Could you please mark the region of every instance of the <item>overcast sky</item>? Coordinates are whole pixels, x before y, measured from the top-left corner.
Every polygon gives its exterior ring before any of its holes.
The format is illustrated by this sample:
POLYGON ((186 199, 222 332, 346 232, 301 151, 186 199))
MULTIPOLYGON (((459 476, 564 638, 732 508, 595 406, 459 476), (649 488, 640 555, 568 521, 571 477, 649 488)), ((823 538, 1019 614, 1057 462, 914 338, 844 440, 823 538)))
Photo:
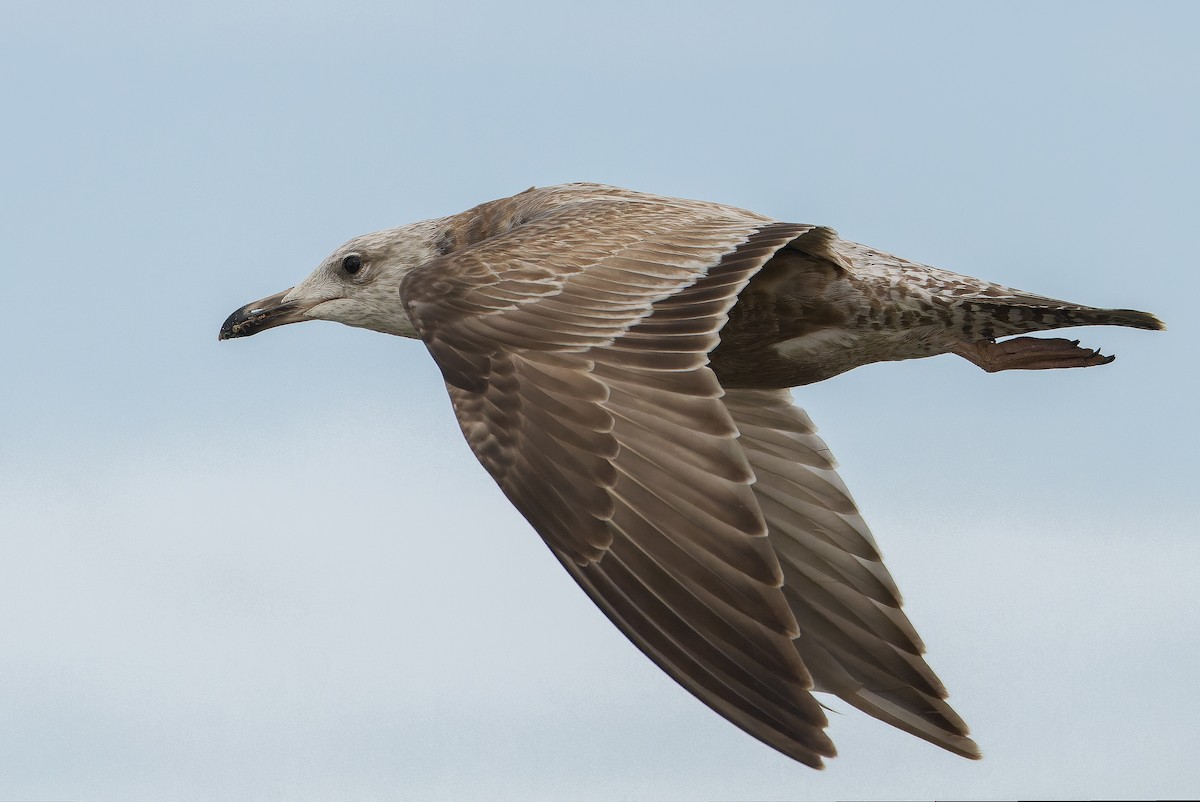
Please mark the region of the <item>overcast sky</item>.
POLYGON ((148 2, 0 4, 0 260, 0 800, 714 799, 1187 797, 1196 793, 1200 582, 1196 342, 1200 4, 1068 3, 590 3, 211 2, 179 8, 148 2), (831 733, 842 754, 821 774, 802 767, 740 732, 675 685, 618 633, 579 591, 467 451, 432 362, 419 344, 320 322, 218 344, 217 327, 236 306, 293 285, 345 239, 542 185, 582 180, 725 202, 791 221, 832 225, 846 237, 928 263, 1079 303, 1152 310, 1171 326, 1167 333, 1089 329, 1073 334, 1120 357, 1107 368, 988 375, 956 357, 866 367, 795 394, 820 426, 877 537, 941 677, 986 755, 982 763, 962 760, 833 701, 831 733))

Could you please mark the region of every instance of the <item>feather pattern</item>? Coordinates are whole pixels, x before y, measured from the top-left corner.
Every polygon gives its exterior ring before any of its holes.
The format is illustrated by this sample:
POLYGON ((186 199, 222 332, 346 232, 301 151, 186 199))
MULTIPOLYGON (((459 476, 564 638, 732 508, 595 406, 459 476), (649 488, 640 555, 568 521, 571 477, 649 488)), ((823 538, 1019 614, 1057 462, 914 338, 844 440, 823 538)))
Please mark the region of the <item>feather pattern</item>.
POLYGON ((819 690, 834 693, 858 708, 877 716, 884 712, 882 701, 888 702, 885 721, 966 757, 978 757, 979 752, 961 719, 945 704, 946 689, 920 656, 925 648, 902 610, 898 589, 882 562, 873 539, 843 483, 834 471, 835 463, 807 416, 793 404, 787 390, 729 390, 723 400, 740 431, 739 442, 756 474, 755 492, 767 523, 770 540, 781 561, 785 579, 784 591, 802 633, 795 645, 819 690), (825 536, 835 519, 842 519, 838 538, 825 536))
POLYGON ((830 692, 877 718, 960 755, 979 757, 962 719, 947 705, 945 688, 922 657, 924 646, 901 607, 900 593, 825 444, 785 389, 816 382, 868 363, 954 353, 989 371, 1093 366, 1113 360, 1065 339, 992 339, 1086 323, 1162 329, 1161 321, 1144 312, 1075 305, 912 262, 851 242, 820 226, 787 223, 719 204, 660 197, 593 183, 533 189, 453 215, 359 237, 341 246, 301 285, 236 310, 222 326, 220 338, 245 336, 286 323, 319 317, 424 341, 441 372, 469 447, 571 575, 613 622, 652 660, 719 714, 783 753, 816 768, 834 752, 814 690, 830 692))
MULTIPOLYGON (((683 685, 737 725, 803 763, 816 766, 834 750, 823 730, 827 719, 809 692, 812 679, 793 643, 799 629, 782 587, 783 574, 752 487, 755 478, 705 355, 715 346, 724 315, 741 289, 776 250, 808 231, 810 227, 742 221, 719 225, 704 217, 677 225, 680 235, 669 240, 639 239, 633 256, 616 249, 590 268, 566 271, 558 293, 549 293, 543 282, 529 282, 527 294, 499 306, 485 285, 471 284, 439 296, 417 273, 405 283, 404 294, 431 351, 441 366, 466 440, 517 508, 529 519, 576 581, 638 646, 683 685), (542 311, 546 300, 574 307, 577 294, 588 293, 594 323, 585 327, 561 318, 560 308, 542 311), (593 294, 592 274, 605 279, 620 270, 638 279, 619 278, 622 292, 593 294), (462 376, 462 365, 482 365, 480 372, 462 376), (704 316, 687 314, 699 306, 704 316)), ((480 264, 497 264, 484 246, 477 255, 480 264)), ((508 270, 494 268, 492 282, 507 281, 508 270)), ((511 252, 502 241, 491 243, 498 253, 511 252)))

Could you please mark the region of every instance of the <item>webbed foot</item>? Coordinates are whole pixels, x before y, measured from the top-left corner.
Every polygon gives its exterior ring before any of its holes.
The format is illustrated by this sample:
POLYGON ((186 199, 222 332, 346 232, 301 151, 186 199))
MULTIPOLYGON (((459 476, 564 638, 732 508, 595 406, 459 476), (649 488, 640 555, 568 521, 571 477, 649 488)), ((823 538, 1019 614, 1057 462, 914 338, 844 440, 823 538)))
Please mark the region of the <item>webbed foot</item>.
POLYGON ((988 341, 965 342, 953 350, 957 354, 967 359, 986 371, 993 372, 1016 369, 1029 370, 1086 367, 1111 363, 1115 359, 1114 355, 1103 356, 1099 351, 1078 346, 1080 341, 1061 338, 1018 337, 998 342, 988 341))

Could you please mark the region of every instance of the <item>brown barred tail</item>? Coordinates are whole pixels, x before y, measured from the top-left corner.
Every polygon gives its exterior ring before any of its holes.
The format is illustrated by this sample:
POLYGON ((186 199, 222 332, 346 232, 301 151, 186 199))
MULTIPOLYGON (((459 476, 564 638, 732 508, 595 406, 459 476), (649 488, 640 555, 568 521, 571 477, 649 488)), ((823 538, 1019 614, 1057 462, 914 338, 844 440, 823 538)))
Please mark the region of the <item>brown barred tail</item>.
POLYGON ((1082 322, 1075 325, 1116 325, 1151 330, 1165 330, 1165 324, 1152 314, 1136 310, 1109 310, 1089 310, 1085 312, 1077 313, 1082 322))
POLYGON ((985 339, 1076 326, 1107 325, 1130 327, 1151 330, 1163 330, 1166 326, 1152 314, 1136 310, 1106 309, 1063 304, 1043 303, 981 302, 973 301, 964 305, 964 327, 969 339, 981 338, 985 339))

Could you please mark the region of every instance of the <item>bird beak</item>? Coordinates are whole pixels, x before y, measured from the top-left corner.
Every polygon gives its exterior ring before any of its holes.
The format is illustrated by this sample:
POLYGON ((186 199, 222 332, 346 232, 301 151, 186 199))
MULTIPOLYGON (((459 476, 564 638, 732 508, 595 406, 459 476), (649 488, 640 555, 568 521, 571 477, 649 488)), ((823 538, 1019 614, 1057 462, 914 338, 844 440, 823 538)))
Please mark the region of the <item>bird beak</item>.
POLYGON ((294 302, 284 302, 285 297, 292 291, 289 289, 243 306, 231 314, 222 325, 219 334, 219 340, 249 336, 269 328, 311 319, 305 314, 310 305, 294 302))

